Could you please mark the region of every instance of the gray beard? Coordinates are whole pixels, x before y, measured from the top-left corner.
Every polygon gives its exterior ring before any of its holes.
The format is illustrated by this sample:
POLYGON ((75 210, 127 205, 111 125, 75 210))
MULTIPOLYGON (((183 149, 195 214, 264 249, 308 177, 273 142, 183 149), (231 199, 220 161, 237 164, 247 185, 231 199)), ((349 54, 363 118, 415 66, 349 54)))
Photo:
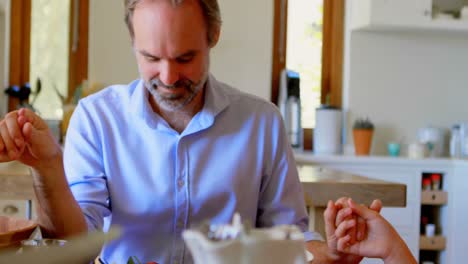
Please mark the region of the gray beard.
POLYGON ((186 106, 191 103, 196 96, 204 86, 208 78, 208 73, 205 73, 198 83, 196 83, 190 80, 184 80, 176 82, 174 85, 166 85, 161 82, 158 78, 152 78, 149 82, 145 82, 145 86, 148 90, 155 100, 158 106, 167 111, 180 111, 186 106), (165 96, 160 93, 157 88, 162 86, 168 89, 175 89, 181 87, 187 91, 188 91, 188 95, 184 97, 184 96, 175 95, 165 96))

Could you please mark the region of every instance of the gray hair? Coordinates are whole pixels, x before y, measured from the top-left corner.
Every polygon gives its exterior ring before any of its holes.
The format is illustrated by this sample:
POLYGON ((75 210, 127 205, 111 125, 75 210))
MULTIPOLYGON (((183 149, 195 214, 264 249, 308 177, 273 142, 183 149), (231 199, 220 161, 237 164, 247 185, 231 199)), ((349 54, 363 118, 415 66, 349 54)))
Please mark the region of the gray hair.
MULTIPOLYGON (((210 46, 215 40, 216 34, 221 25, 221 16, 219 6, 217 0, 198 0, 201 7, 207 28, 207 39, 210 46)), ((133 41, 134 35, 133 23, 132 20, 134 11, 136 7, 142 0, 124 0, 125 10, 125 21, 129 30, 131 37, 133 41)), ((178 6, 184 2, 184 0, 170 0, 174 6, 178 6)))

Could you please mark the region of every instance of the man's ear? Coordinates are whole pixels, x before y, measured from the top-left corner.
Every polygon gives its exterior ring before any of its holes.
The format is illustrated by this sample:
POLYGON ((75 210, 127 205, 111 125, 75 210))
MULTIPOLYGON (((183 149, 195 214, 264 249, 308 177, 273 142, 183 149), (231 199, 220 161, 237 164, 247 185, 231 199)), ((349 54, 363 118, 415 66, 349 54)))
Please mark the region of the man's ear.
POLYGON ((214 48, 217 44, 219 40, 221 31, 221 28, 222 27, 218 26, 214 29, 213 39, 212 37, 212 42, 210 44, 210 48, 214 48))

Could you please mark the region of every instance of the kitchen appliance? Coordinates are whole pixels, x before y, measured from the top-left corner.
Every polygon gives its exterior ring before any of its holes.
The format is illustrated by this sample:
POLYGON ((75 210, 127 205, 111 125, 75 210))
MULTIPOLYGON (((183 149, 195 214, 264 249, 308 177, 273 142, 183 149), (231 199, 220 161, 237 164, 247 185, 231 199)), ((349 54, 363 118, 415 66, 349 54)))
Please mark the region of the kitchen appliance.
POLYGON ((280 89, 279 93, 278 104, 280 111, 283 117, 288 138, 292 147, 302 149, 303 142, 301 119, 301 112, 300 89, 300 79, 298 73, 290 70, 284 69, 281 74, 280 85, 280 89))
POLYGON ((342 150, 342 113, 341 109, 327 105, 323 105, 316 109, 316 125, 314 131, 313 144, 314 154, 341 154, 342 150))

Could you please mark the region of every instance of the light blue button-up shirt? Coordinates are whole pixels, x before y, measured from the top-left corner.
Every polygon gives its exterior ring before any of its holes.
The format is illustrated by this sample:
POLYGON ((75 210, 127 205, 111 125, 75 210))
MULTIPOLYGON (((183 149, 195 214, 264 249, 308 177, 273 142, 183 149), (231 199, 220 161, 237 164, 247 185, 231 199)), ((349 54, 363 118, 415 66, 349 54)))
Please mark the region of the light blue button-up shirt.
POLYGON ((292 151, 289 145, 281 117, 276 107, 265 100, 246 94, 219 82, 210 76, 205 89, 205 103, 201 111, 194 116, 184 131, 180 134, 174 130, 157 114, 153 112, 148 101, 148 93, 140 79, 127 85, 112 86, 81 100, 72 117, 67 133, 64 160, 66 174, 72 191, 84 213, 90 230, 103 228, 103 220, 106 216, 111 223, 123 227, 123 236, 103 247, 102 258, 106 263, 125 263, 130 256, 136 256, 142 261, 156 261, 160 263, 192 263, 190 254, 181 237, 183 230, 196 227, 206 220, 219 224, 230 222, 235 212, 239 212, 243 219, 259 227, 268 227, 280 224, 297 224, 304 232, 307 241, 316 234, 307 232, 308 224, 303 195, 292 151))

